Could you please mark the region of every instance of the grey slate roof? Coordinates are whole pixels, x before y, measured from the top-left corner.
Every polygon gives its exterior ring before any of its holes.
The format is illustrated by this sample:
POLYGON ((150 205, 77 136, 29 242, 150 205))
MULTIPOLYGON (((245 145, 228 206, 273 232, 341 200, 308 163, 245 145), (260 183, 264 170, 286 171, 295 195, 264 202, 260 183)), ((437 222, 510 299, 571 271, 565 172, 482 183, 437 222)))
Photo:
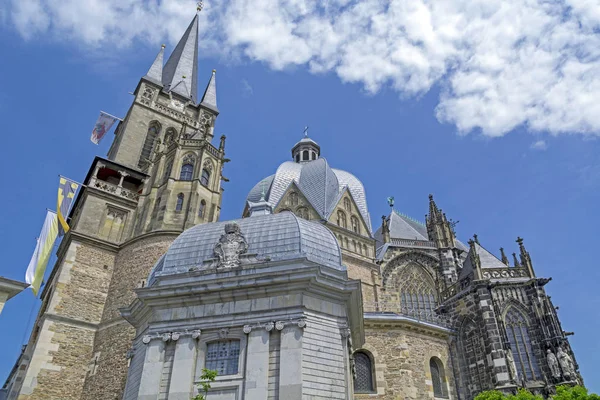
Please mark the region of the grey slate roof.
POLYGON ((268 190, 267 200, 274 207, 278 204, 291 183, 294 181, 308 200, 316 209, 323 218, 327 219, 335 206, 341 192, 347 187, 352 195, 370 232, 372 232, 370 216, 368 211, 365 192, 363 185, 355 176, 345 171, 330 168, 325 158, 320 158, 316 160, 304 163, 297 163, 289 161, 282 163, 275 174, 263 179, 252 188, 246 200, 252 202, 259 201, 263 182, 268 190))
POLYGON ((162 82, 163 67, 164 51, 165 46, 163 45, 161 48, 148 72, 145 77, 151 80, 156 83, 161 84, 162 82))
POLYGON ((197 93, 198 55, 198 15, 196 15, 190 24, 169 58, 163 69, 162 78, 162 82, 166 91, 172 91, 196 103, 198 99, 197 93))
POLYGON ((204 93, 202 98, 200 104, 218 113, 217 101, 216 82, 216 70, 212 70, 212 74, 204 93))
MULTIPOLYGON (((479 257, 481 264, 481 269, 492 268, 507 268, 508 266, 487 250, 479 244, 475 243, 474 247, 479 257)), ((474 266, 471 261, 471 250, 469 250, 466 260, 463 265, 463 269, 459 275, 459 280, 465 277, 474 270, 474 266)))
POLYGON ((149 277, 149 286, 155 280, 156 276, 188 272, 191 267, 201 267, 203 262, 214 257, 214 248, 223 233, 226 223, 234 222, 238 224, 249 246, 247 254, 256 254, 259 259, 267 256, 274 261, 303 258, 339 270, 345 270, 341 258, 341 252, 336 238, 328 228, 317 222, 307 221, 297 217, 290 211, 281 213, 264 215, 232 221, 202 224, 191 228, 182 233, 173 243, 165 254, 156 264, 149 277))

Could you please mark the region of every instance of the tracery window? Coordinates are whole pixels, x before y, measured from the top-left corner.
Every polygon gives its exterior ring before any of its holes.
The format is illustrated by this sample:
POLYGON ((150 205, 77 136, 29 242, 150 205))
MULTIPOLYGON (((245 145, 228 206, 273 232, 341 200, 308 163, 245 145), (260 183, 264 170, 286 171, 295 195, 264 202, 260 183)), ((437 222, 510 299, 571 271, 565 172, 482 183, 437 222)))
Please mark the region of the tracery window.
POLYGON ((337 225, 343 228, 347 228, 347 224, 346 215, 343 211, 339 210, 338 209, 337 216, 337 225))
POLYGON ((179 193, 177 196, 177 199, 175 211, 182 211, 184 199, 184 195, 183 193, 179 193))
POLYGON ((203 218, 205 214, 206 202, 205 200, 201 200, 198 212, 198 216, 201 218, 203 218))
POLYGON ((138 163, 138 167, 143 167, 150 158, 153 149, 157 138, 160 131, 160 124, 154 120, 150 125, 142 149, 138 163))
POLYGON ((305 207, 299 207, 296 211, 297 216, 304 219, 308 220, 309 218, 308 213, 308 209, 305 207))
POLYGON ((430 368, 434 397, 439 398, 448 398, 448 392, 447 388, 444 368, 442 362, 436 357, 432 357, 430 360, 430 368))
POLYGON ((420 265, 410 264, 403 267, 396 280, 399 284, 400 305, 403 311, 410 313, 418 314, 422 316, 433 316, 436 305, 435 292, 435 286, 433 280, 420 265))
POLYGON ((205 186, 208 186, 210 181, 210 173, 205 167, 202 171, 201 178, 201 184, 205 186))
POLYGON ((358 219, 354 216, 352 216, 351 219, 351 223, 352 229, 355 233, 360 234, 360 227, 358 219))
POLYGON ((373 393, 375 392, 373 376, 373 367, 371 359, 368 354, 362 351, 356 351, 353 355, 355 370, 354 389, 355 393, 373 393))
POLYGON ((507 336, 509 340, 510 347, 517 371, 517 373, 520 377, 524 377, 528 381, 537 379, 541 379, 538 363, 532 348, 528 327, 527 319, 522 313, 512 306, 507 312, 505 318, 505 324, 507 336))
POLYGON ((228 375, 234 375, 238 373, 239 358, 240 352, 240 340, 224 340, 222 341, 211 342, 207 344, 206 360, 206 364, 205 368, 217 371, 219 376, 228 375))
POLYGON ((290 192, 288 199, 289 203, 289 205, 295 206, 298 205, 298 194, 295 192, 290 192))
POLYGON ((344 207, 345 210, 350 211, 351 211, 351 204, 350 199, 349 199, 345 197, 343 201, 344 207))
POLYGON ((195 160, 194 156, 191 154, 187 154, 183 159, 180 174, 180 180, 185 181, 191 181, 193 177, 193 172, 194 168, 195 160))

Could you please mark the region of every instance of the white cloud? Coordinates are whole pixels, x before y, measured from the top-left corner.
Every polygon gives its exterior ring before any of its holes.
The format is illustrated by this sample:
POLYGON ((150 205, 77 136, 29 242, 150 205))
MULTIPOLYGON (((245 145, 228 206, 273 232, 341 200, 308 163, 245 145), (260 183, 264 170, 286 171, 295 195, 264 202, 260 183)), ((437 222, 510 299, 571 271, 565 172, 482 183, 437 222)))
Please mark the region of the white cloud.
MULTIPOLYGON (((223 2, 205 2, 206 8, 201 14, 202 45, 205 50, 265 63, 275 70, 293 66, 306 66, 314 73, 335 72, 342 81, 361 83, 367 92, 375 93, 384 86, 393 87, 402 97, 421 96, 437 84, 442 88, 436 112, 439 121, 454 124, 462 134, 480 130, 486 136, 501 136, 521 125, 533 132, 565 133, 600 134, 600 14, 599 0, 353 0, 230 0, 223 2)), ((60 40, 76 40, 81 44, 94 47, 125 47, 137 39, 156 44, 168 37, 173 44, 185 28, 194 9, 194 1, 170 0, 141 2, 134 0, 13 0, 10 12, 12 23, 25 39, 49 33, 60 40)))
POLYGON ((242 86, 241 90, 242 92, 242 96, 247 97, 249 97, 253 95, 253 88, 250 84, 246 79, 242 79, 241 82, 241 86, 242 86))
POLYGON ((542 151, 547 149, 547 143, 543 140, 537 140, 536 142, 532 143, 531 148, 531 149, 535 150, 539 150, 542 151))

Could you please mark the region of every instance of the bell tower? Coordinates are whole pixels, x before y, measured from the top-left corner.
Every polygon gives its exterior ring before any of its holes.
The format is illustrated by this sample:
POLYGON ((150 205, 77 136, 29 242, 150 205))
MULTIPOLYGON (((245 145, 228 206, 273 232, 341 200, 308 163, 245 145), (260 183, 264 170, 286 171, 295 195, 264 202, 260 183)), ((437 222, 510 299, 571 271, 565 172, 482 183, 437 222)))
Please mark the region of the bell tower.
POLYGON ((133 102, 124 119, 116 128, 114 140, 106 158, 96 157, 83 181, 84 185, 70 215, 71 230, 64 237, 57 253, 57 261, 41 295, 42 305, 29 341, 17 368, 21 384, 12 388, 8 398, 33 400, 47 398, 107 399, 122 398, 128 365, 127 355, 134 332, 129 323, 122 318, 118 310, 129 305, 134 298, 134 289, 144 287, 150 270, 182 230, 198 224, 217 221, 220 213, 224 164, 228 161, 225 157, 225 136, 213 145, 215 123, 218 116, 215 70, 211 72, 205 90, 198 96, 198 14, 191 22, 167 61, 163 64, 165 45, 161 48, 154 61, 135 89, 133 102))

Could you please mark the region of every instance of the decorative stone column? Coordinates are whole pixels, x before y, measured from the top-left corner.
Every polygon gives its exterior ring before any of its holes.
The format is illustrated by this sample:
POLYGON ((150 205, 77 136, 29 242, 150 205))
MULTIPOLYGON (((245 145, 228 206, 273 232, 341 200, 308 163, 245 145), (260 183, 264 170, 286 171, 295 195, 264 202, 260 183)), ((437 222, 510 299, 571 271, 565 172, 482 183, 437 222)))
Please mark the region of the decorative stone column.
POLYGON ((280 357, 280 368, 279 395, 281 399, 292 400, 302 400, 303 396, 302 365, 302 345, 303 329, 305 325, 304 321, 294 324, 286 324, 283 322, 279 321, 275 323, 275 328, 281 332, 280 357))
POLYGON ((270 332, 263 328, 254 328, 249 325, 245 325, 242 330, 248 335, 247 346, 246 371, 245 398, 250 399, 266 399, 268 395, 268 381, 269 359, 269 340, 270 332))
POLYGON ((169 400, 188 400, 192 397, 194 380, 195 366, 197 355, 197 339, 200 334, 192 336, 191 333, 183 335, 175 331, 172 335, 171 340, 176 341, 176 345, 172 371, 168 396, 169 400))
POLYGON ((138 400, 156 400, 158 396, 165 351, 165 347, 166 341, 160 340, 161 336, 154 336, 146 335, 143 339, 143 343, 148 346, 145 357, 138 396, 138 400))

